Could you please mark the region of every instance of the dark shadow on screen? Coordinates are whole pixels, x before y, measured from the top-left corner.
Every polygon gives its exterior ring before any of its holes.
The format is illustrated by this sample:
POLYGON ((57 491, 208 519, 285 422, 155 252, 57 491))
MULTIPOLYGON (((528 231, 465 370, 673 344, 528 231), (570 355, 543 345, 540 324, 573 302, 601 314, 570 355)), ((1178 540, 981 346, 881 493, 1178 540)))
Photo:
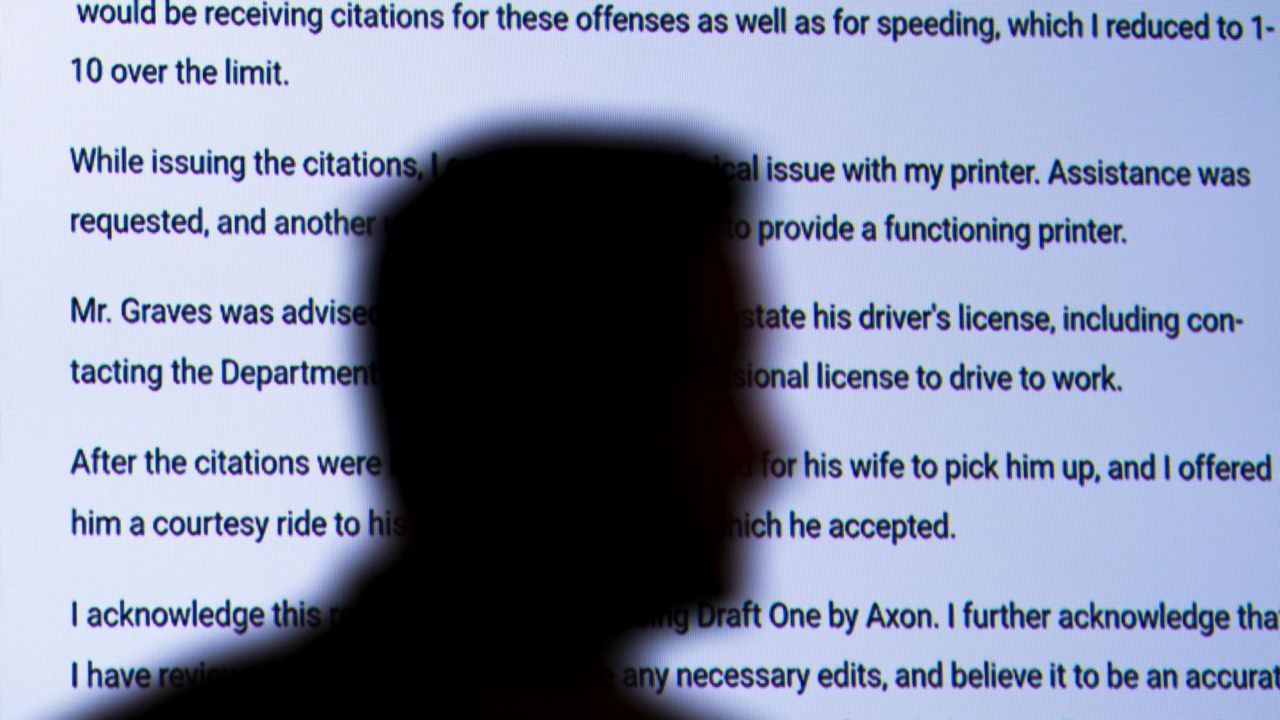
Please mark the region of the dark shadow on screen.
POLYGON ((292 651, 245 664, 223 682, 168 696, 132 718, 328 717, 647 717, 622 699, 603 662, 623 633, 673 606, 726 593, 734 575, 727 552, 728 520, 742 490, 739 469, 752 456, 757 430, 730 388, 730 371, 740 349, 737 293, 741 284, 720 231, 736 204, 735 188, 692 148, 670 141, 538 137, 486 143, 393 210, 376 287, 379 316, 376 337, 386 435, 402 507, 413 529, 394 565, 358 589, 353 619, 292 651))

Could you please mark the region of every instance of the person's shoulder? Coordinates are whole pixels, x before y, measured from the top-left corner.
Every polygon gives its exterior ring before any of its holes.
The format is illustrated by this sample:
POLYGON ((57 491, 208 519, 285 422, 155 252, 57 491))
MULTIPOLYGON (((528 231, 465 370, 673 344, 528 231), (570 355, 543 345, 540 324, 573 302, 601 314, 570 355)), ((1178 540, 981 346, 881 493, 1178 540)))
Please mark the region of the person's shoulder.
POLYGON ((488 693, 478 692, 470 696, 462 695, 451 699, 450 716, 476 720, 498 720, 516 717, 539 718, 554 718, 561 720, 673 720, 667 716, 654 713, 626 701, 611 688, 600 687, 589 690, 566 692, 542 692, 531 690, 506 693, 488 693))

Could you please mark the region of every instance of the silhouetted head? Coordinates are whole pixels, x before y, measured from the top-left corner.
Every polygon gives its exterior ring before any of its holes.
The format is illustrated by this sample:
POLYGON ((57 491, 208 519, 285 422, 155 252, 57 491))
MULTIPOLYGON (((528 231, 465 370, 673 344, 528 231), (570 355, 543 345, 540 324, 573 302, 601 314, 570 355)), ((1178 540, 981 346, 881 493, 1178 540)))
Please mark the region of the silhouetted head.
POLYGON ((470 153, 393 214, 379 284, 377 346, 390 451, 402 499, 415 527, 411 554, 440 609, 452 606, 460 619, 455 653, 492 654, 486 642, 506 642, 521 657, 599 653, 623 628, 675 604, 723 592, 728 578, 725 544, 738 471, 750 452, 752 436, 729 385, 730 366, 739 349, 734 276, 719 232, 734 203, 732 187, 712 166, 673 146, 586 142, 539 141, 498 145, 470 153))

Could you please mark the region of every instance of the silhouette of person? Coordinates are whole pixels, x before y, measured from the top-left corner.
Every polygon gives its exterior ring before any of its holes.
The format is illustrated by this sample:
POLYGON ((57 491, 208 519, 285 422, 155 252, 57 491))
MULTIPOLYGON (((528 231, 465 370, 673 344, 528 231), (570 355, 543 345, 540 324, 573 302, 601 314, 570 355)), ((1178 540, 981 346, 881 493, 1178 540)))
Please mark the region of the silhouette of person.
POLYGON ((719 232, 735 201, 732 185, 713 167, 674 144, 546 138, 494 144, 467 155, 390 214, 377 284, 378 320, 376 339, 386 434, 400 502, 413 528, 394 566, 361 589, 351 619, 297 650, 242 668, 225 681, 171 697, 137 717, 370 717, 391 716, 612 718, 646 717, 620 698, 603 661, 622 633, 668 608, 725 592, 731 575, 725 545, 739 471, 754 448, 753 430, 730 389, 730 372, 739 344, 735 277, 719 232))

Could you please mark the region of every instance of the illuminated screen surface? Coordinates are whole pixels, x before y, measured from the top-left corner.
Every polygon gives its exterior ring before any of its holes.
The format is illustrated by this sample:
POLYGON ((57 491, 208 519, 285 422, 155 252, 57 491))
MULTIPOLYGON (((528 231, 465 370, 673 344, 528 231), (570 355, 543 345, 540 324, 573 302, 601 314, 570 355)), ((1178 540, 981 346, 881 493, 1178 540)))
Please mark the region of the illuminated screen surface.
POLYGON ((1275 209, 1279 207, 1275 11, 1268 3, 791 3, 739 2, 521 5, 432 3, 61 1, 0 6, 0 717, 74 717, 158 692, 161 669, 199 669, 225 653, 307 638, 340 616, 337 586, 398 541, 384 535, 386 458, 371 423, 366 277, 384 198, 415 187, 477 136, 554 126, 680 134, 698 143, 753 194, 753 203, 725 229, 735 253, 759 275, 743 299, 742 327, 757 343, 736 377, 773 432, 749 470, 766 481, 735 518, 744 576, 732 595, 657 618, 612 665, 620 692, 667 712, 729 718, 1273 717, 1277 711, 1280 507, 1273 478, 1280 399, 1275 209), (118 627, 124 608, 161 608, 165 625, 118 627), (258 369, 334 367, 332 383, 258 369), (206 627, 170 619, 183 608, 215 611, 206 627), (138 668, 152 672, 152 687, 111 687, 138 668))

